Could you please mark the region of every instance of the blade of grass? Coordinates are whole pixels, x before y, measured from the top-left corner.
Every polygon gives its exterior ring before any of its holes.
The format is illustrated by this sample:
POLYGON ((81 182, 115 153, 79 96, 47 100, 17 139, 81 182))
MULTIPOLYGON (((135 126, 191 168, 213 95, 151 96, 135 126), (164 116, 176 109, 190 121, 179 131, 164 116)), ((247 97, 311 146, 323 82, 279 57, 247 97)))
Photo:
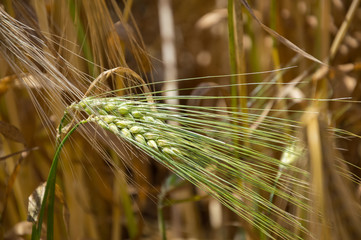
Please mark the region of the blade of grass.
MULTIPOLYGON (((228 15, 229 51, 231 70, 231 74, 232 74, 230 83, 231 87, 231 96, 247 96, 247 86, 245 77, 242 75, 237 75, 246 71, 244 61, 242 61, 245 57, 243 43, 243 28, 242 11, 242 7, 238 1, 228 0, 228 15)), ((247 99, 241 98, 237 99, 232 97, 231 101, 231 105, 233 109, 237 109, 238 112, 244 113, 243 117, 247 117, 247 99)), ((244 128, 247 129, 247 119, 243 123, 244 128)), ((247 145, 249 141, 245 140, 243 143, 247 145)))
POLYGON ((74 0, 67 0, 70 13, 71 16, 75 26, 77 27, 78 40, 82 48, 84 55, 85 59, 87 60, 88 68, 90 75, 94 77, 98 75, 97 71, 93 63, 94 62, 94 58, 92 52, 88 38, 87 38, 83 23, 82 22, 79 16, 79 8, 74 0))
MULTIPOLYGON (((58 139, 58 144, 52 163, 49 173, 42 203, 39 215, 38 225, 35 232, 33 230, 32 236, 32 240, 40 239, 43 220, 46 204, 48 201, 48 206, 47 211, 48 215, 47 222, 47 239, 49 240, 54 238, 54 211, 55 189, 56 178, 57 172, 57 168, 62 148, 67 140, 70 136, 78 127, 87 121, 81 121, 76 124, 66 135, 62 140, 58 139)), ((62 125, 58 126, 61 133, 62 126, 62 125)))

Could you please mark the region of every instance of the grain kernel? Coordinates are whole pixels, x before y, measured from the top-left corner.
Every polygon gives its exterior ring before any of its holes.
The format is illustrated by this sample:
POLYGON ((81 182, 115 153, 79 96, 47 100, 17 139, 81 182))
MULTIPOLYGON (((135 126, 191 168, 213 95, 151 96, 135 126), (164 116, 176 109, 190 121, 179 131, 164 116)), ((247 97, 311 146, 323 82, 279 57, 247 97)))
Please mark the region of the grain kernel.
POLYGON ((113 111, 117 108, 115 104, 109 103, 104 105, 104 109, 108 112, 112 112, 113 111))
POLYGON ((121 128, 121 134, 126 138, 132 138, 132 134, 131 133, 127 128, 123 128, 122 130, 121 128))
POLYGON ((129 113, 129 110, 127 106, 123 105, 124 106, 119 106, 118 109, 117 109, 120 114, 124 115, 129 113))
POLYGON ((144 137, 140 134, 136 134, 135 136, 135 140, 140 143, 146 145, 144 144, 148 144, 147 143, 144 137))
POLYGON ((158 150, 158 147, 155 141, 154 140, 150 140, 147 142, 148 146, 149 146, 154 149, 157 150, 158 150))
POLYGON ((136 126, 133 126, 129 129, 131 133, 135 134, 144 132, 144 128, 140 126, 134 125, 136 126))
POLYGON ((131 112, 131 113, 134 118, 140 118, 144 115, 139 111, 135 111, 137 110, 131 112))

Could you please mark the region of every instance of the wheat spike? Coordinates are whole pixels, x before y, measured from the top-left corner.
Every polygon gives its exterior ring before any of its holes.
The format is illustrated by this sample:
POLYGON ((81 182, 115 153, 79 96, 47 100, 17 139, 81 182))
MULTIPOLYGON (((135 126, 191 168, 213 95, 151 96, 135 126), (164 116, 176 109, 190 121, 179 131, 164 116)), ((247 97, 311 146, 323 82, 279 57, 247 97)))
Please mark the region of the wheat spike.
POLYGON ((158 128, 166 123, 162 120, 155 117, 159 114, 153 109, 151 104, 146 104, 119 98, 103 98, 99 99, 93 98, 87 98, 77 103, 72 104, 69 108, 87 112, 86 113, 90 115, 87 121, 96 123, 104 129, 108 130, 117 135, 141 147, 149 147, 164 154, 176 157, 181 155, 180 149, 163 135, 158 128))

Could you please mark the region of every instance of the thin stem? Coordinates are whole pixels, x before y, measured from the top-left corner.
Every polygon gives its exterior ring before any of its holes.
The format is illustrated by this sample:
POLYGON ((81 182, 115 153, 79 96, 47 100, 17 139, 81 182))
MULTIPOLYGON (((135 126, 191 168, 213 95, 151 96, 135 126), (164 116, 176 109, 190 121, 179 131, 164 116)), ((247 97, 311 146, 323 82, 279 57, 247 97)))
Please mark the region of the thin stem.
MULTIPOLYGON (((229 44, 229 52, 230 60, 231 74, 235 74, 237 73, 236 54, 235 43, 234 22, 233 20, 234 16, 234 1, 232 0, 228 0, 228 24, 229 44)), ((231 96, 236 96, 238 95, 237 90, 237 80, 235 75, 231 75, 231 96)), ((237 99, 232 99, 231 101, 231 105, 233 109, 237 109, 237 99)))
POLYGON ((40 211, 39 217, 38 226, 35 232, 33 231, 32 235, 32 239, 40 239, 43 219, 45 211, 45 207, 47 200, 49 194, 48 216, 47 227, 47 240, 53 239, 53 235, 54 213, 54 206, 55 192, 56 172, 59 158, 61 150, 67 140, 72 133, 82 124, 87 123, 87 119, 78 123, 70 130, 57 147, 49 173, 46 186, 44 195, 40 211))
POLYGON ((159 228, 162 236, 162 240, 166 240, 167 239, 166 234, 166 226, 163 211, 163 202, 165 197, 165 193, 162 192, 159 196, 158 199, 158 205, 157 209, 158 221, 159 228))
MULTIPOLYGON (((276 31, 277 29, 277 11, 279 2, 275 1, 277 0, 272 0, 271 2, 270 23, 270 28, 276 31)), ((272 36, 272 42, 273 40, 272 49, 272 56, 274 64, 275 69, 276 68, 281 66, 280 59, 279 49, 279 45, 274 36, 272 36)), ((277 74, 276 77, 276 81, 281 85, 277 85, 277 90, 279 95, 283 93, 281 92, 285 89, 281 86, 284 81, 283 80, 282 74, 277 74)), ((278 101, 277 105, 276 103, 276 108, 281 109, 287 109, 287 107, 284 101, 278 101)), ((288 118, 287 113, 288 112, 285 112, 281 114, 283 118, 288 118)), ((285 129, 286 131, 284 132, 289 133, 291 129, 285 129)))
POLYGON ((123 20, 125 23, 128 22, 129 17, 131 13, 131 9, 133 4, 133 0, 128 0, 127 2, 126 0, 125 7, 123 13, 123 20))
POLYGON ((332 61, 336 54, 338 49, 341 44, 343 39, 347 32, 347 31, 349 28, 356 11, 357 10, 361 0, 354 0, 351 5, 346 15, 345 19, 342 24, 339 31, 338 31, 334 41, 332 43, 329 56, 330 60, 331 61, 332 61))
POLYGON ((72 19, 76 27, 77 31, 77 35, 79 43, 82 46, 82 50, 84 54, 84 56, 87 60, 89 72, 91 76, 95 77, 97 74, 95 67, 93 63, 94 59, 90 45, 89 40, 88 40, 84 29, 84 25, 83 25, 78 13, 77 14, 76 3, 72 0, 68 0, 69 11, 72 19))

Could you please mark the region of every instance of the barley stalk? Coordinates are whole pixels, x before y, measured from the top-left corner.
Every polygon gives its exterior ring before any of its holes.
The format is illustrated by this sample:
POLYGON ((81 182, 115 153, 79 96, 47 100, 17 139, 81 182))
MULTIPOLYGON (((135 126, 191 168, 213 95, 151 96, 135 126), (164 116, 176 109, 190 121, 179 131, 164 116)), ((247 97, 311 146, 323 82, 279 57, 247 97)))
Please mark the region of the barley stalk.
MULTIPOLYGON (((239 182, 246 182, 292 202, 301 208, 308 209, 307 204, 302 203, 296 193, 292 193, 288 190, 279 190, 269 185, 268 181, 274 177, 271 165, 276 163, 272 159, 245 146, 233 145, 231 139, 226 139, 231 135, 237 138, 247 133, 240 132, 242 126, 233 124, 233 117, 226 117, 230 122, 214 122, 214 117, 221 117, 217 113, 204 116, 200 112, 189 110, 182 116, 177 113, 172 112, 166 107, 157 109, 161 104, 125 97, 114 97, 100 98, 88 97, 68 107, 67 112, 81 112, 86 113, 87 117, 83 122, 92 122, 133 144, 175 172, 181 177, 202 188, 218 199, 226 206, 268 235, 271 233, 288 238, 292 237, 292 233, 280 225, 267 215, 271 213, 295 224, 299 224, 297 219, 292 218, 286 213, 271 204, 264 198, 247 187, 240 187, 239 182), (252 166, 245 159, 250 158, 250 154, 258 155, 251 161, 256 161, 252 166), (175 126, 165 123, 165 120, 177 121, 179 125, 175 126), (266 168, 270 173, 258 170, 258 168, 266 168), (266 213, 259 211, 259 208, 267 209, 266 213), (240 158, 236 158, 232 153, 237 152, 240 158), (207 132, 206 128, 214 128, 207 132), (271 224, 274 229, 268 229, 271 224)), ((290 175, 285 174, 284 177, 297 185, 302 186, 290 175)), ((265 133, 259 131, 260 137, 265 133)), ((68 127, 63 127, 65 133, 68 127)), ((257 130, 253 134, 257 134, 257 130)))

